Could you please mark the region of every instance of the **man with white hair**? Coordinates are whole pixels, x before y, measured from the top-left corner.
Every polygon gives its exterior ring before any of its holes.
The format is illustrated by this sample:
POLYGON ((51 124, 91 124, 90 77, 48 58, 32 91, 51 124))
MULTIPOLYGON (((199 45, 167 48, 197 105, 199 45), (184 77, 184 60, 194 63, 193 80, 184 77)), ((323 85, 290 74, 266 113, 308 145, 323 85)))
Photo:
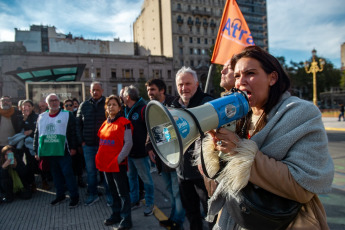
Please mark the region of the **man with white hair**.
POLYGON ((72 156, 76 154, 77 143, 76 134, 76 124, 74 116, 71 112, 60 109, 60 99, 55 93, 47 95, 46 100, 49 110, 39 115, 34 137, 34 147, 37 159, 42 156, 46 156, 49 160, 50 168, 53 178, 54 184, 56 188, 56 198, 51 203, 52 206, 57 205, 65 200, 65 184, 66 184, 70 194, 70 199, 69 208, 74 208, 78 206, 79 202, 79 195, 78 188, 73 171, 72 164, 72 156))
MULTIPOLYGON (((203 229, 202 217, 200 207, 200 202, 202 203, 204 212, 208 210, 207 206, 208 194, 204 182, 203 177, 200 173, 197 166, 194 166, 193 162, 194 160, 193 153, 201 150, 196 148, 194 142, 184 154, 180 164, 176 171, 177 171, 180 192, 182 204, 186 212, 186 215, 190 224, 190 229, 203 229)), ((184 66, 176 73, 176 85, 179 96, 172 103, 172 107, 179 108, 192 108, 203 104, 214 99, 212 97, 201 90, 196 72, 189 67, 184 66)))

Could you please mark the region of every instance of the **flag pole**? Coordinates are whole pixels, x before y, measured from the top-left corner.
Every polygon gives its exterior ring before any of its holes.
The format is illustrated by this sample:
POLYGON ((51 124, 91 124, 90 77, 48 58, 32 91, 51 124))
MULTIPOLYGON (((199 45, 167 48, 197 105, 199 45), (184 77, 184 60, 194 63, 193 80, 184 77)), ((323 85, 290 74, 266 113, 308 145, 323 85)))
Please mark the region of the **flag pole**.
POLYGON ((204 91, 204 93, 207 93, 208 91, 209 82, 210 80, 213 67, 213 66, 212 62, 209 68, 207 79, 206 84, 204 91))

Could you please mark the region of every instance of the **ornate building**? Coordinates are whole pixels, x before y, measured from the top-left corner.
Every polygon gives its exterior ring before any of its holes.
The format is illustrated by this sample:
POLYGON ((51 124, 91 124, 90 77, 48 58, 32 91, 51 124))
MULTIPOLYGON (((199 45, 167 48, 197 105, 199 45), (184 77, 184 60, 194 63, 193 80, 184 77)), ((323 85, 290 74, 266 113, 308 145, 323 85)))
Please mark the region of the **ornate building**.
MULTIPOLYGON (((134 40, 138 45, 139 53, 142 54, 160 55, 173 58, 173 63, 174 73, 183 66, 190 66, 197 71, 202 84, 206 79, 212 51, 211 49, 215 43, 225 3, 226 0, 144 0, 141 13, 137 18, 133 25, 134 35, 134 40)), ((256 45, 268 50, 268 40, 267 23, 266 0, 236 0, 245 18, 250 29, 256 45)))

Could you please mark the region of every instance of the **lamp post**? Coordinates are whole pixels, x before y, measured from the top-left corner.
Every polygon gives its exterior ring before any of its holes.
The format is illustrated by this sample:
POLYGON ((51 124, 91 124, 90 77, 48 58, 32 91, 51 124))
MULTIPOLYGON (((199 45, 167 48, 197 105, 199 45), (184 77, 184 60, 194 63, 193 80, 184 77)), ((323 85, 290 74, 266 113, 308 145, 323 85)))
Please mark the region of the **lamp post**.
POLYGON ((323 59, 319 59, 320 67, 320 69, 317 62, 318 61, 315 61, 317 51, 314 48, 312 51, 312 62, 310 63, 307 61, 306 60, 304 64, 306 73, 313 73, 313 101, 314 105, 318 106, 317 103, 317 86, 316 77, 316 73, 319 72, 323 71, 323 69, 325 62, 323 59), (309 67, 310 65, 310 69, 309 67))

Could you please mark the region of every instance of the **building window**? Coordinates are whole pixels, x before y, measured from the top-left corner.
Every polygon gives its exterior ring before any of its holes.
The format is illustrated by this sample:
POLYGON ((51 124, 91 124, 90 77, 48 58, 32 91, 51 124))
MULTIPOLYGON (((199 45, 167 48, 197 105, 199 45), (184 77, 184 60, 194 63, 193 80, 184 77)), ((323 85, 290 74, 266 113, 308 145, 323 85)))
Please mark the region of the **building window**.
POLYGON ((189 39, 189 43, 193 43, 193 38, 191 36, 189 39))
POLYGON ((128 78, 132 78, 132 73, 133 73, 131 69, 124 69, 122 70, 123 74, 123 78, 130 79, 128 78))
POLYGON ((206 37, 204 40, 204 44, 208 44, 208 39, 206 37))
POLYGON ((201 49, 198 49, 197 52, 198 55, 202 54, 201 53, 201 49))
POLYGON ((156 70, 158 69, 155 70, 154 68, 153 73, 153 78, 161 78, 161 70, 156 70))
POLYGON ((167 93, 171 95, 172 95, 172 86, 168 86, 168 92, 167 93))
POLYGON ((182 58, 180 61, 180 66, 184 66, 184 60, 182 58))
POLYGON ((197 54, 197 49, 195 47, 194 52, 194 54, 197 54))
POLYGON ((168 79, 171 79, 172 78, 171 74, 172 75, 171 69, 170 71, 169 69, 167 73, 168 75, 168 79))
POLYGON ((117 93, 117 85, 116 85, 112 87, 112 93, 113 95, 117 95, 118 91, 117 93))
POLYGON ((197 33, 200 33, 200 27, 197 27, 197 33))
POLYGON ((181 4, 179 2, 177 5, 177 9, 180 10, 181 10, 181 4))
POLYGON ((182 55, 183 55, 183 48, 179 48, 179 54, 182 55))
POLYGON ((190 64, 193 68, 194 66, 194 60, 190 60, 190 64))
POLYGON ((197 38, 197 42, 199 45, 201 40, 199 39, 201 38, 197 38))
POLYGON ((182 36, 179 36, 179 42, 182 43, 183 41, 182 36))
POLYGON ((89 68, 85 68, 84 73, 84 77, 86 78, 90 78, 89 68))
POLYGON ((194 54, 193 53, 193 48, 190 48, 190 55, 194 54))
POLYGON ((212 39, 212 44, 215 44, 215 39, 212 39))
POLYGON ((204 56, 205 54, 205 49, 202 49, 201 51, 204 56))
POLYGON ((139 69, 139 78, 144 78, 144 69, 139 69))
POLYGON ((111 78, 116 79, 116 69, 111 69, 111 78))
POLYGON ((101 69, 100 68, 96 68, 96 78, 101 78, 101 69))

